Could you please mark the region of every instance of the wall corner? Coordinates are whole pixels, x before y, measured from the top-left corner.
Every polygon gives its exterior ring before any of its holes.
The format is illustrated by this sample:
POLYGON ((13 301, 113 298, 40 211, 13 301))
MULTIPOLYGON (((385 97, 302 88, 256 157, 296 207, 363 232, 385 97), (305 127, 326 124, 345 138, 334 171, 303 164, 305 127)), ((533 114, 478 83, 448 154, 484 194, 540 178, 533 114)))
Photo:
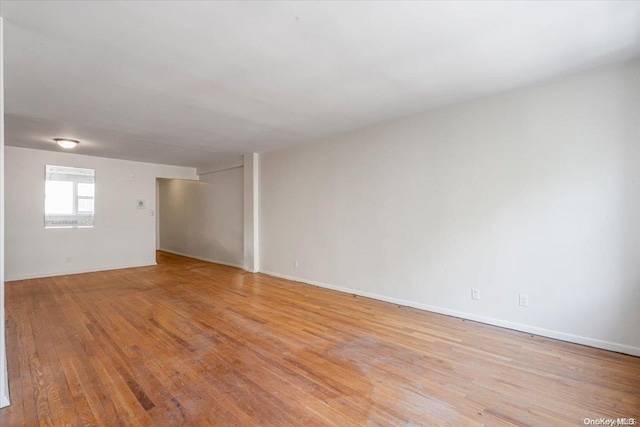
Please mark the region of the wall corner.
POLYGON ((259 198, 259 153, 244 154, 244 254, 244 269, 253 273, 259 272, 259 198))

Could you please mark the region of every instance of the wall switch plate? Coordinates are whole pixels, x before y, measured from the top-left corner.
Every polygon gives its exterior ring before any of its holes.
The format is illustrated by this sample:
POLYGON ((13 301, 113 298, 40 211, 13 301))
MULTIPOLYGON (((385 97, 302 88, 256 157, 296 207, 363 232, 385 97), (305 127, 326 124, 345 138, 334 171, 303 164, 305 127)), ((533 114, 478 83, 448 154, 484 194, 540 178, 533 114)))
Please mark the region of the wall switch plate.
POLYGON ((299 268, 299 262, 300 261, 296 260, 294 262, 294 267, 297 271, 299 268))
POLYGON ((471 296, 473 300, 479 300, 480 298, 480 293, 479 289, 475 288, 473 288, 471 289, 472 293, 472 296, 471 296))
POLYGON ((524 294, 519 294, 519 305, 524 307, 528 307, 529 305, 529 299, 528 295, 524 294))

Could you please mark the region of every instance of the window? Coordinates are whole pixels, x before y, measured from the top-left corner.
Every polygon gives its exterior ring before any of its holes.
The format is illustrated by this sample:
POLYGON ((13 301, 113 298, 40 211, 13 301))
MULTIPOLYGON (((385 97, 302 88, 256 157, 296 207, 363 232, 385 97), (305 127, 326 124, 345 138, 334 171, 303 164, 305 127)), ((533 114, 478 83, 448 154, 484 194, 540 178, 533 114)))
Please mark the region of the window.
POLYGON ((94 221, 95 175, 95 170, 78 168, 46 165, 45 182, 45 228, 60 228, 93 227, 94 221))

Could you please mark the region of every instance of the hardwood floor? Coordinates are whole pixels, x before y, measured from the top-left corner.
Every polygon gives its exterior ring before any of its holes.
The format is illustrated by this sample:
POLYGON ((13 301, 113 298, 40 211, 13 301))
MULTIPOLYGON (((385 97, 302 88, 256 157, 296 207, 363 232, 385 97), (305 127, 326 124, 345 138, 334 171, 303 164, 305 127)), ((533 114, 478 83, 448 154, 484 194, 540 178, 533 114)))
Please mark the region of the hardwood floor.
POLYGON ((6 283, 7 335, 11 406, 0 411, 0 426, 70 425, 131 426, 228 425, 314 426, 319 425, 500 425, 578 426, 587 418, 640 417, 640 358, 571 344, 305 285, 160 252, 157 266, 6 283))

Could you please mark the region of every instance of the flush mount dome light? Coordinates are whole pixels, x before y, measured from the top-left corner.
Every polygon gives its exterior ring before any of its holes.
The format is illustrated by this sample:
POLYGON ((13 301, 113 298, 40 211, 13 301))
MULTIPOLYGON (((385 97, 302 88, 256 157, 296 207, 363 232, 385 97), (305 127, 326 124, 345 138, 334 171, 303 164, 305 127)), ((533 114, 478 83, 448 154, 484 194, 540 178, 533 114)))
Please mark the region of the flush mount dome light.
POLYGON ((54 140, 59 146, 63 148, 68 149, 74 148, 78 143, 79 145, 79 141, 75 140, 66 139, 60 138, 54 138, 54 140))

